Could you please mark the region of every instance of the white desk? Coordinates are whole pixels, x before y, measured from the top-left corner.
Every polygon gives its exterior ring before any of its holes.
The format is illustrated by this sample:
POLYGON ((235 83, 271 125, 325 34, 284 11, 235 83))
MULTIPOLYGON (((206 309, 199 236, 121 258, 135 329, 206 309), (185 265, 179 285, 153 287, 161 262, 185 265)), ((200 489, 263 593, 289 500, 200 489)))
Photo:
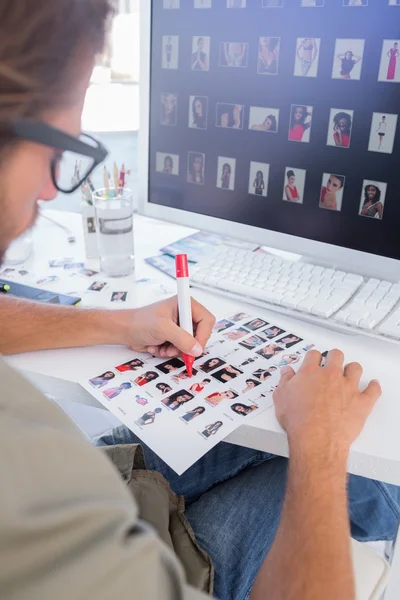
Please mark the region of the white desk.
MULTIPOLYGON (((257 314, 266 319, 280 324, 287 330, 293 330, 306 338, 327 348, 340 347, 345 353, 347 361, 359 360, 365 368, 364 381, 378 377, 383 388, 383 393, 358 440, 353 444, 348 465, 348 472, 400 485, 400 404, 399 347, 391 344, 362 337, 333 332, 274 313, 257 309, 257 314)), ((131 351, 121 347, 96 347, 83 349, 48 351, 15 356, 8 359, 9 363, 15 367, 76 382, 83 378, 92 364, 95 371, 96 364, 112 352, 113 360, 122 363, 130 357, 131 351)), ((41 221, 34 234, 35 254, 32 260, 32 268, 38 271, 46 265, 49 258, 60 256, 75 256, 77 260, 84 257, 80 214, 48 212, 73 230, 78 242, 73 246, 69 245, 64 234, 58 229, 46 221, 41 221)), ((156 255, 160 247, 193 232, 187 228, 137 217, 135 227, 137 264, 136 273, 138 277, 150 277, 171 286, 173 280, 144 263, 144 257, 156 255)), ((275 419, 274 410, 270 409, 252 421, 250 425, 243 426, 228 438, 230 442, 286 456, 288 452, 286 436, 275 419)), ((214 294, 194 289, 193 296, 205 305, 218 316, 249 309, 254 312, 255 308, 245 304, 220 298, 214 294)), ((135 291, 130 279, 124 281, 124 289, 135 291)), ((386 596, 386 600, 394 600, 394 583, 386 596)), ((88 261, 87 266, 96 268, 95 261, 88 261)), ((141 298, 140 303, 153 300, 141 298)), ((395 562, 400 562, 400 556, 396 556, 395 562)))

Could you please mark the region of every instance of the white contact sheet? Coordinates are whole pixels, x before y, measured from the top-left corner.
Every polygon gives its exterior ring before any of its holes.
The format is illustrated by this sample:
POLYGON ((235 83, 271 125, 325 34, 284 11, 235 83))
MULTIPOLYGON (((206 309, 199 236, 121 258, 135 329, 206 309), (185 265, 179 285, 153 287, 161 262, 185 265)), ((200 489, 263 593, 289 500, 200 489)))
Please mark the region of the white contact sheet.
POLYGON ((193 377, 189 378, 183 361, 179 358, 162 359, 133 352, 130 360, 118 365, 110 364, 97 373, 92 373, 81 384, 88 391, 170 466, 176 473, 181 474, 240 425, 273 406, 272 395, 279 382, 281 368, 289 364, 297 371, 306 353, 315 345, 290 331, 286 331, 277 324, 247 313, 239 313, 218 320, 204 354, 194 362, 193 377))

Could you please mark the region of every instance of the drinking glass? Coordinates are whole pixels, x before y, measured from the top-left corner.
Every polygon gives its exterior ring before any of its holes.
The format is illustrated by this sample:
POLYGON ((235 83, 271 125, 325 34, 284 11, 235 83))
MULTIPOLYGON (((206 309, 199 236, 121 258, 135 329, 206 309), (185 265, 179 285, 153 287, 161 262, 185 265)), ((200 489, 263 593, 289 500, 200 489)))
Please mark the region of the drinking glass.
POLYGON ((96 225, 100 267, 101 271, 108 277, 120 277, 133 275, 135 268, 133 216, 134 208, 132 191, 128 189, 114 188, 107 189, 103 188, 93 192, 93 203, 95 211, 96 225))

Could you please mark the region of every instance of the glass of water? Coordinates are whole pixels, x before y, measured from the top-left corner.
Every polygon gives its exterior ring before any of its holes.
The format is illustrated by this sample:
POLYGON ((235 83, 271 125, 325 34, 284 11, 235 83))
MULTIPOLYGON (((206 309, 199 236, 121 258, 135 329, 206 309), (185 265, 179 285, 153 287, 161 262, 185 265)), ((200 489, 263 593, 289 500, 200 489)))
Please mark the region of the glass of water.
POLYGON ((93 202, 95 213, 100 269, 107 277, 120 277, 132 275, 135 269, 133 217, 134 208, 132 191, 128 189, 104 189, 93 191, 93 202))

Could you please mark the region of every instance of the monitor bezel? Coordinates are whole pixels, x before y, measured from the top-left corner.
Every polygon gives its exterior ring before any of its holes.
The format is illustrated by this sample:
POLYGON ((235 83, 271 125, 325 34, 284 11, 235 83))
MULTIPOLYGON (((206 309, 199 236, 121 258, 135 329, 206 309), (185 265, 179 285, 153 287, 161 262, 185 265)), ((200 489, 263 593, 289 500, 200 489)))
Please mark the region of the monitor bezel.
POLYGON ((151 32, 153 0, 142 3, 140 15, 140 68, 139 89, 140 111, 139 141, 138 146, 139 156, 138 209, 140 214, 157 219, 218 234, 227 235, 241 240, 253 242, 263 246, 303 256, 305 260, 350 272, 355 272, 366 276, 395 281, 400 281, 400 261, 394 259, 278 232, 238 223, 179 209, 168 207, 149 202, 148 189, 149 165, 150 102, 151 85, 151 32))

